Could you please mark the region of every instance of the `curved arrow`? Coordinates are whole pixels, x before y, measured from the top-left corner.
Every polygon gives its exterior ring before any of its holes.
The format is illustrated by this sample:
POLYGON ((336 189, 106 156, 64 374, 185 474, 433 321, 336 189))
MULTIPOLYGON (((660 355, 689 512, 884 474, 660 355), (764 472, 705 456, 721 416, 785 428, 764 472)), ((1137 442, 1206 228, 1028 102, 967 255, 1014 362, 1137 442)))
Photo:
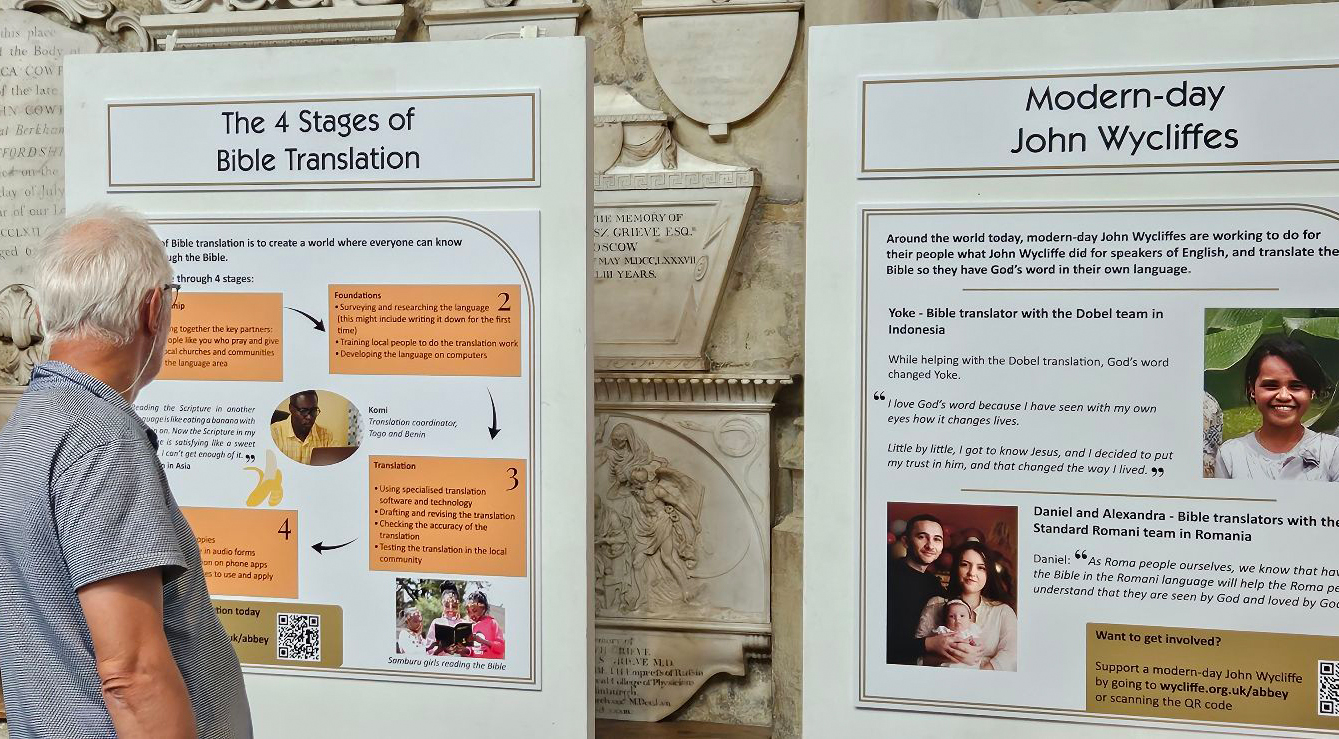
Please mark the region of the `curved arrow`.
POLYGON ((490 390, 488 390, 490 401, 492 408, 492 423, 488 430, 490 434, 490 439, 494 439, 501 430, 498 426, 496 405, 490 390))
POLYGON ((355 539, 340 545, 328 546, 323 545, 323 542, 319 542, 311 547, 319 554, 327 550, 332 550, 344 547, 356 541, 358 539, 355 539))
POLYGON ((314 329, 325 332, 324 322, 303 311, 298 309, 286 306, 285 308, 300 314, 314 323, 314 329))

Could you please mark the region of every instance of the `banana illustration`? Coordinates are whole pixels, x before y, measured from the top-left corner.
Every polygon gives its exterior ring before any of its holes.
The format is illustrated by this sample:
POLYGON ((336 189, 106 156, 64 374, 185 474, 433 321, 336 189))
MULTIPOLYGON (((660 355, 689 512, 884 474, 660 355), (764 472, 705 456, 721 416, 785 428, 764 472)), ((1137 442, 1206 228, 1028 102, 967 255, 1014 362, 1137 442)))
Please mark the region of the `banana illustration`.
POLYGON ((252 507, 258 506, 268 496, 268 505, 272 507, 278 505, 283 499, 282 471, 278 469, 275 456, 273 451, 266 451, 266 469, 248 466, 243 469, 256 472, 259 476, 259 482, 247 498, 247 506, 252 507))

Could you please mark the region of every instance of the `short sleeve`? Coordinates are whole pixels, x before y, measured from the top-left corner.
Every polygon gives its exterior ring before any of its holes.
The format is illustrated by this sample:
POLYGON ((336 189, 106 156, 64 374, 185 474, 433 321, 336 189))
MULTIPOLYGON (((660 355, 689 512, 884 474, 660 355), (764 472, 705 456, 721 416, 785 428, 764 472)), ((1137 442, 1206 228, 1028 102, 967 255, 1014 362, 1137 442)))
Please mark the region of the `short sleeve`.
POLYGON ((161 467, 147 440, 125 433, 84 453, 64 470, 58 472, 52 486, 52 507, 59 542, 75 589, 115 576, 152 568, 163 568, 165 581, 183 572, 186 562, 178 537, 173 512, 161 467))
POLYGON ((1225 447, 1220 446, 1215 454, 1214 471, 1214 477, 1221 479, 1230 479, 1232 475, 1226 458, 1224 452, 1225 447))

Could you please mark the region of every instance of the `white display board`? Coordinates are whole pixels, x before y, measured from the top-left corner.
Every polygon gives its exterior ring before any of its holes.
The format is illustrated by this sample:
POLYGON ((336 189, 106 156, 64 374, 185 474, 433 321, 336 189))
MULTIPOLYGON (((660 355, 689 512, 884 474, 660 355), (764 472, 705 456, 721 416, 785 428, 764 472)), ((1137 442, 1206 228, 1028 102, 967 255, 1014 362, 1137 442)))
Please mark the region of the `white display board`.
POLYGON ((589 680, 590 643, 589 580, 589 435, 571 432, 589 421, 590 56, 583 38, 122 55, 82 59, 67 68, 68 210, 108 201, 145 212, 164 241, 182 287, 162 375, 137 401, 137 410, 160 435, 160 454, 178 501, 195 529, 217 610, 243 661, 258 736, 372 735, 407 707, 440 707, 476 731, 496 736, 587 736, 592 730, 589 680))
POLYGON ((1267 342, 1293 340, 1331 378, 1339 378, 1339 310, 1331 278, 1339 264, 1339 208, 1328 104, 1310 105, 1312 81, 1335 69, 1330 41, 1339 17, 1324 7, 814 28, 810 48, 807 335, 807 367, 806 476, 814 489, 806 517, 805 732, 817 735, 919 735, 1092 736, 1171 733, 1171 729, 1281 736, 1339 733, 1338 575, 1326 556, 1339 515, 1332 395, 1316 377, 1270 385, 1268 363, 1247 395, 1252 352, 1267 342), (977 606, 983 564, 989 604, 975 609, 976 669, 947 669, 918 642, 936 628, 969 631, 932 591, 939 586, 977 606), (1307 442, 1277 456, 1252 454, 1263 414, 1267 433, 1299 431, 1307 442), (1174 145, 1113 154, 1101 136, 1111 126, 1174 145), (1062 90, 1089 107, 1042 110, 1062 90), (920 548, 905 535, 928 530, 943 537, 920 548), (1173 88, 1203 105, 1167 105, 1173 88), (907 523, 929 513, 939 523, 907 523))

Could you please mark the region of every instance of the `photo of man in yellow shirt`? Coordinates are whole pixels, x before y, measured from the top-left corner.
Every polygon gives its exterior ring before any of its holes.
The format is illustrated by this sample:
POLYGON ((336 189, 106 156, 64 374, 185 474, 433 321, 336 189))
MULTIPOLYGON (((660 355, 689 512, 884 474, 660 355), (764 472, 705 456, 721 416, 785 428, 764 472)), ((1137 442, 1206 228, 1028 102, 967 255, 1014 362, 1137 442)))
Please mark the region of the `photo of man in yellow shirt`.
POLYGON ((341 443, 337 444, 329 431, 315 422, 320 412, 317 390, 305 390, 290 396, 288 405, 289 417, 272 423, 271 432, 274 443, 281 452, 295 461, 308 465, 312 464, 312 457, 314 449, 348 445, 341 443))

